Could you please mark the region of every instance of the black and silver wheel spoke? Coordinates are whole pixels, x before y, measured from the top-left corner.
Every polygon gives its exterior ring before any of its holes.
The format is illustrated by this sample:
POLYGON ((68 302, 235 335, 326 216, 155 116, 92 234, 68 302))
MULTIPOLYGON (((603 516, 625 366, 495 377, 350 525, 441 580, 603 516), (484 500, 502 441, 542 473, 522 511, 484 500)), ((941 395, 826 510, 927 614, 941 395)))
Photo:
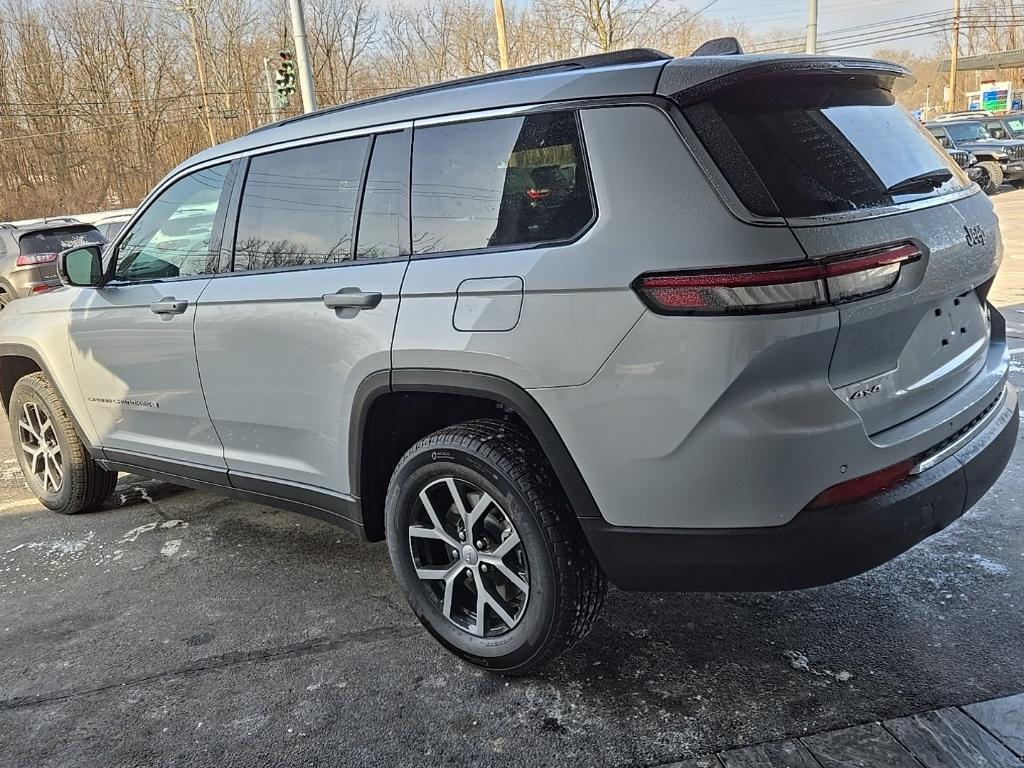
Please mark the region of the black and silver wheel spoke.
POLYGON ((469 482, 451 477, 434 481, 421 490, 409 530, 409 545, 416 573, 435 597, 443 615, 455 625, 477 636, 497 636, 512 630, 522 619, 530 593, 528 565, 519 535, 510 519, 490 495, 469 482))
POLYGON ((18 420, 19 432, 22 452, 25 456, 29 471, 46 493, 57 493, 63 485, 64 477, 63 458, 54 426, 48 415, 33 402, 25 402, 18 420))

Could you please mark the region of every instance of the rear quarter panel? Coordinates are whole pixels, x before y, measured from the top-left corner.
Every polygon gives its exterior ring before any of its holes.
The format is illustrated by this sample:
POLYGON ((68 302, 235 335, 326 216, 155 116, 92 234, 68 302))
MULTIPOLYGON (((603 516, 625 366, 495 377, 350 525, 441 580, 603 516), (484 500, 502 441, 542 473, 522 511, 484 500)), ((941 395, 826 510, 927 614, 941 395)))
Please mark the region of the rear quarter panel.
POLYGON ((719 200, 665 112, 653 105, 633 104, 582 109, 580 113, 598 211, 597 220, 583 236, 571 244, 553 247, 412 259, 404 285, 393 350, 393 366, 468 370, 500 376, 528 388, 580 385, 590 380, 646 309, 629 286, 638 275, 651 271, 794 260, 804 255, 787 228, 740 226, 719 200), (458 287, 467 279, 522 277, 524 294, 521 314, 515 326, 504 332, 459 331, 453 321, 458 287))

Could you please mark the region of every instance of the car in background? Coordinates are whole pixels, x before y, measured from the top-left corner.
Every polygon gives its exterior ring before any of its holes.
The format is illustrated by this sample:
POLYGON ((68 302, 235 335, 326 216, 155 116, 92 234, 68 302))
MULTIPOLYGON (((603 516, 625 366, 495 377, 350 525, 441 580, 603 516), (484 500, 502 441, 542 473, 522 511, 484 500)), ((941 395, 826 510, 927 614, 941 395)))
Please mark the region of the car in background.
POLYGON ((1024 139, 1024 114, 1015 113, 999 116, 995 116, 986 118, 982 121, 992 137, 996 139, 1024 139))
POLYGON ((94 225, 108 241, 112 240, 130 219, 132 214, 121 214, 104 218, 94 222, 94 225))
POLYGON ((20 224, 0 224, 0 311, 15 299, 47 291, 60 286, 56 263, 59 252, 68 248, 85 245, 104 244, 108 241, 95 226, 83 223, 74 218, 55 218, 20 224))
POLYGON ((927 123, 926 127, 944 148, 967 150, 975 155, 984 174, 979 184, 987 194, 993 194, 1006 182, 1016 186, 1024 181, 1024 141, 1011 139, 994 139, 982 121, 973 120, 946 120, 927 123))
POLYGON ((972 153, 965 150, 951 149, 946 149, 947 153, 968 176, 970 180, 977 183, 982 187, 986 174, 985 170, 979 166, 978 158, 972 153))

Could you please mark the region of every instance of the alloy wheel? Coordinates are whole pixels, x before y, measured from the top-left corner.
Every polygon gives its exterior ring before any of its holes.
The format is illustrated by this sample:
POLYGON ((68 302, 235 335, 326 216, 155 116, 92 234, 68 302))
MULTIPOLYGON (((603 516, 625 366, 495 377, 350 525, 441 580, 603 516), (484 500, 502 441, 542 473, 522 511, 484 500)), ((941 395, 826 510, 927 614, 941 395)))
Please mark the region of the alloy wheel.
POLYGON ((505 634, 517 626, 524 615, 530 592, 528 561, 519 534, 510 518, 490 495, 472 483, 448 476, 429 483, 419 492, 408 533, 410 551, 417 576, 435 599, 443 615, 456 626, 478 637, 493 637, 505 634))
POLYGON ((62 452, 52 420, 36 402, 24 402, 18 422, 22 452, 25 456, 29 474, 33 476, 46 493, 58 493, 63 485, 64 479, 64 468, 62 452))

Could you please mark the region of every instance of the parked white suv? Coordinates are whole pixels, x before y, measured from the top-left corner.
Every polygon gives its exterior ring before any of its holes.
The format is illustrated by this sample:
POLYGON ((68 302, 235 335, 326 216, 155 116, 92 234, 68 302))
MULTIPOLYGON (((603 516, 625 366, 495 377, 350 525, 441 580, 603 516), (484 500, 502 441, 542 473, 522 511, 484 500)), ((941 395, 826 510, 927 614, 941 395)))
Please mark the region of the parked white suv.
POLYGON ((1001 316, 985 301, 1002 252, 991 203, 891 96, 899 66, 869 60, 737 54, 727 40, 683 60, 634 50, 474 78, 293 118, 203 152, 170 172, 107 248, 81 247, 61 254, 63 289, 10 306, 0 324, 0 391, 25 477, 46 507, 69 514, 94 508, 113 488, 117 471, 129 471, 316 515, 372 541, 387 539, 396 573, 418 618, 442 644, 471 663, 502 672, 533 671, 589 631, 602 605, 608 582, 633 590, 777 590, 827 583, 883 563, 960 517, 992 485, 1010 457, 1019 423, 1001 316))

